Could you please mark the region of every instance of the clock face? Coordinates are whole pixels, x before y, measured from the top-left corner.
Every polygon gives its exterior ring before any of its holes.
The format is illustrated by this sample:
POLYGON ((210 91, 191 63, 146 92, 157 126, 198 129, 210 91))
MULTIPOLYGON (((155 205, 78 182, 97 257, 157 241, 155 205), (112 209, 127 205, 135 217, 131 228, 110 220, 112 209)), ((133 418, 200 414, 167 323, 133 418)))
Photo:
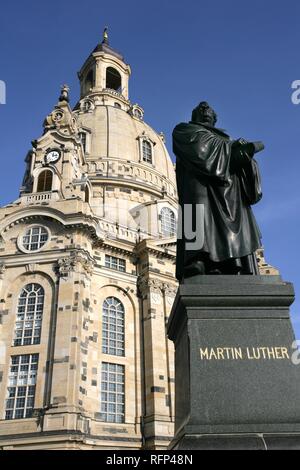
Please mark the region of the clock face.
POLYGON ((46 155, 45 159, 47 163, 54 162, 58 161, 60 157, 60 151, 58 150, 50 150, 46 155))

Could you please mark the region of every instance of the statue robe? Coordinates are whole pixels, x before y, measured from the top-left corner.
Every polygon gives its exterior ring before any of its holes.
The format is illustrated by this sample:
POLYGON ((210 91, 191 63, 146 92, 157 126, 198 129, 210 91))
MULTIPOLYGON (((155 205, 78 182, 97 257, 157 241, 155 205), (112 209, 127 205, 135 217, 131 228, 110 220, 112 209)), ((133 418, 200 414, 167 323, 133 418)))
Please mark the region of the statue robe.
MULTIPOLYGON (((262 196, 259 171, 257 163, 248 152, 232 148, 233 143, 227 134, 216 128, 200 123, 191 122, 178 124, 173 131, 173 150, 176 156, 176 174, 182 221, 185 216, 184 204, 191 204, 195 210, 196 205, 200 204, 204 205, 204 218, 201 222, 204 226, 204 242, 202 247, 196 250, 186 249, 186 242, 192 241, 185 238, 183 229, 182 237, 177 240, 177 258, 176 275, 179 280, 183 277, 183 269, 189 262, 198 258, 200 253, 205 253, 211 261, 219 263, 234 258, 241 258, 251 254, 261 247, 261 235, 250 206, 260 200, 262 196)), ((194 209, 191 222, 194 229, 196 225, 195 217, 196 213, 194 209)))

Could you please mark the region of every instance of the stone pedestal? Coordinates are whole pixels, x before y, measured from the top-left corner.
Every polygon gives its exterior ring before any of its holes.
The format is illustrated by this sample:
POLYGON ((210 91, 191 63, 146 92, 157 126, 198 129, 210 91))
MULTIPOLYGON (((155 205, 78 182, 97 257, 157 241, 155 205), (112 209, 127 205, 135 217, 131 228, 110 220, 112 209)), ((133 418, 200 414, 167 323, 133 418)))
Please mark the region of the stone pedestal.
POLYGON ((168 324, 168 337, 175 342, 175 404, 176 412, 175 436, 170 448, 186 450, 195 449, 300 449, 300 365, 293 364, 293 357, 299 357, 293 343, 295 339, 289 316, 289 307, 295 298, 292 284, 282 281, 280 276, 246 276, 216 275, 195 277, 179 287, 168 324))

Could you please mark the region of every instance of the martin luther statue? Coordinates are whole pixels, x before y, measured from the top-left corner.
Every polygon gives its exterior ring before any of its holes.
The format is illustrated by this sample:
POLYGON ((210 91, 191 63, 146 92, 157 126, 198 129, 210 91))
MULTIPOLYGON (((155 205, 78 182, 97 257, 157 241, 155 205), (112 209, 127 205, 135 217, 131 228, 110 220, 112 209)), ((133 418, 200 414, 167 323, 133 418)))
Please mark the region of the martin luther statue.
POLYGON ((258 274, 255 252, 261 245, 261 235, 250 206, 256 203, 262 198, 260 178, 258 166, 253 155, 264 148, 261 142, 250 143, 242 139, 232 141, 224 131, 215 127, 217 116, 213 109, 206 102, 202 102, 193 110, 191 122, 178 124, 173 131, 173 149, 176 156, 176 173, 182 224, 182 234, 178 235, 176 276, 179 281, 198 274, 258 274), (201 246, 197 242, 197 225, 201 224, 202 235, 201 246), (186 231, 187 227, 195 233, 194 241, 186 231))

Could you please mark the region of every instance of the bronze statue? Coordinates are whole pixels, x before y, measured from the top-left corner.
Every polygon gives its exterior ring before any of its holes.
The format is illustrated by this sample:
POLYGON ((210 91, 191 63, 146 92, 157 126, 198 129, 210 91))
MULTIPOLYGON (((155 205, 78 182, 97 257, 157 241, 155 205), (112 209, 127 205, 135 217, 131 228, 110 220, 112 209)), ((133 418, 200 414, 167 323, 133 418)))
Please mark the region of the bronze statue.
POLYGON ((258 274, 255 252, 261 245, 261 235, 250 206, 258 202, 262 196, 259 171, 257 163, 253 158, 254 154, 264 148, 262 142, 250 143, 243 139, 232 141, 224 131, 215 127, 217 116, 213 109, 206 102, 202 102, 193 110, 191 122, 178 124, 173 131, 173 150, 176 156, 176 173, 181 215, 179 223, 182 229, 179 233, 177 243, 177 257, 176 276, 179 281, 198 274, 258 274), (197 240, 199 223, 203 234, 200 247, 197 240), (190 239, 190 235, 185 230, 188 226, 194 233, 194 239, 190 239))

